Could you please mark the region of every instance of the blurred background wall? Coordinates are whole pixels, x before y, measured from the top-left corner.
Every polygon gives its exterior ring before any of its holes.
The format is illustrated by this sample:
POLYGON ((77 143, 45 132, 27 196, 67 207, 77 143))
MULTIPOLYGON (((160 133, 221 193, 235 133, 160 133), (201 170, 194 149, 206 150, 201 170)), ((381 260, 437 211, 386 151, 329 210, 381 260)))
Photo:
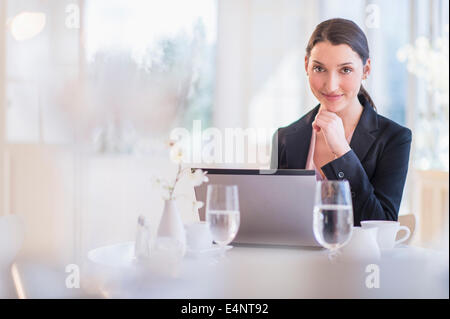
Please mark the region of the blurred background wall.
MULTIPOLYGON (((413 145, 408 178, 400 214, 414 214, 418 220, 414 240, 419 245, 448 248, 448 0, 315 0, 195 0, 189 1, 85 0, 0 0, 0 169, 0 215, 15 214, 20 215, 26 226, 25 240, 21 254, 49 258, 65 263, 75 262, 84 256, 88 250, 105 244, 134 239, 138 214, 147 216, 155 232, 163 206, 163 199, 150 183, 152 175, 171 176, 176 168, 169 161, 166 143, 173 128, 184 127, 195 136, 194 121, 204 130, 213 127, 224 133, 225 128, 259 129, 266 134, 248 138, 248 147, 257 145, 270 150, 270 140, 275 129, 293 122, 317 104, 308 86, 303 65, 306 43, 315 26, 326 18, 339 17, 352 19, 366 32, 371 52, 373 71, 365 85, 377 106, 378 112, 413 130, 413 145)), ((188 223, 198 218, 188 200, 180 199, 179 206, 184 221, 188 223)), ((238 167, 268 167, 265 160, 253 163, 243 162, 208 165, 238 167)))

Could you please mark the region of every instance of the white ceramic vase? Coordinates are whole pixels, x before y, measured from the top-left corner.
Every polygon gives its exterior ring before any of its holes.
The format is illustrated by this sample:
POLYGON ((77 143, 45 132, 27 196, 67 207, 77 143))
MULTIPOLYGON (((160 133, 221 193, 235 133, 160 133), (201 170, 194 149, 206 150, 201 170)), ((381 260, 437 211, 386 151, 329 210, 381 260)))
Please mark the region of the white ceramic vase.
POLYGON ((184 255, 186 251, 186 232, 180 215, 176 205, 175 200, 171 199, 165 201, 164 208, 160 221, 157 234, 158 239, 169 238, 175 241, 179 245, 181 249, 182 255, 184 255))

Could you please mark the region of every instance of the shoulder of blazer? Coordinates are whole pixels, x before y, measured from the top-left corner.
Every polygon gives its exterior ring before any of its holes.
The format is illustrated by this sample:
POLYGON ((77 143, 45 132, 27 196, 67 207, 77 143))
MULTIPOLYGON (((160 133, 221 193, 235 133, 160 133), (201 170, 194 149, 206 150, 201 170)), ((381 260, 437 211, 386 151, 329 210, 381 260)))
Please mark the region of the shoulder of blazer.
POLYGON ((364 131, 368 133, 374 133, 377 138, 383 137, 385 139, 389 139, 395 136, 403 139, 407 139, 411 140, 411 130, 379 114, 369 103, 364 96, 359 96, 360 103, 364 106, 364 110, 360 120, 361 123, 358 123, 358 126, 361 126, 361 131, 364 131))
POLYGON ((411 131, 408 129, 385 117, 377 113, 375 109, 364 100, 362 101, 364 109, 350 143, 350 146, 361 161, 363 161, 374 143, 382 146, 382 150, 389 145, 394 146, 412 142, 411 141, 411 131))
POLYGON ((391 140, 399 141, 404 143, 411 142, 412 138, 412 133, 410 129, 399 124, 392 120, 385 117, 381 115, 377 114, 379 130, 379 136, 384 136, 384 138, 391 140))

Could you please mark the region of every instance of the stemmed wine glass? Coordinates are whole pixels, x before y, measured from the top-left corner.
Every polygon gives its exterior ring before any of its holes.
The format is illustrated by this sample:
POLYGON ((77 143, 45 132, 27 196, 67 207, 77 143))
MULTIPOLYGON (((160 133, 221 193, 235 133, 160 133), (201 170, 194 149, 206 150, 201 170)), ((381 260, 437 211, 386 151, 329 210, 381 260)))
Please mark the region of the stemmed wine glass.
POLYGON ((225 253, 225 248, 235 237, 238 231, 240 223, 240 217, 238 193, 238 189, 237 185, 226 185, 210 184, 207 188, 206 220, 210 228, 213 240, 221 248, 221 256, 223 257, 225 253))
POLYGON ((353 210, 350 192, 350 187, 348 181, 333 181, 325 180, 323 181, 318 181, 316 187, 315 201, 313 223, 313 230, 316 240, 325 248, 329 249, 328 257, 331 262, 336 262, 340 253, 339 249, 347 244, 350 240, 352 234, 353 220, 353 210))

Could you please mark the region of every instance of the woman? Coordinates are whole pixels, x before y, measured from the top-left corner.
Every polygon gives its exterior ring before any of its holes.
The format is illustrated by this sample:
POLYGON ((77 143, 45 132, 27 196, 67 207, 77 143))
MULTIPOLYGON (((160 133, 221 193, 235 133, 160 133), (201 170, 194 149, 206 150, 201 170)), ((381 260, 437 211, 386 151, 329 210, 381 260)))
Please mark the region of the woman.
POLYGON ((370 75, 371 65, 367 40, 363 32, 354 22, 343 19, 332 19, 320 23, 313 33, 306 48, 305 67, 311 90, 320 103, 307 114, 287 127, 279 128, 274 135, 271 167, 285 169, 316 169, 317 179, 340 180, 348 179, 351 189, 354 214, 354 225, 359 226, 361 220, 397 220, 400 203, 407 174, 411 141, 411 131, 376 113, 375 104, 362 86, 362 81, 370 75))

